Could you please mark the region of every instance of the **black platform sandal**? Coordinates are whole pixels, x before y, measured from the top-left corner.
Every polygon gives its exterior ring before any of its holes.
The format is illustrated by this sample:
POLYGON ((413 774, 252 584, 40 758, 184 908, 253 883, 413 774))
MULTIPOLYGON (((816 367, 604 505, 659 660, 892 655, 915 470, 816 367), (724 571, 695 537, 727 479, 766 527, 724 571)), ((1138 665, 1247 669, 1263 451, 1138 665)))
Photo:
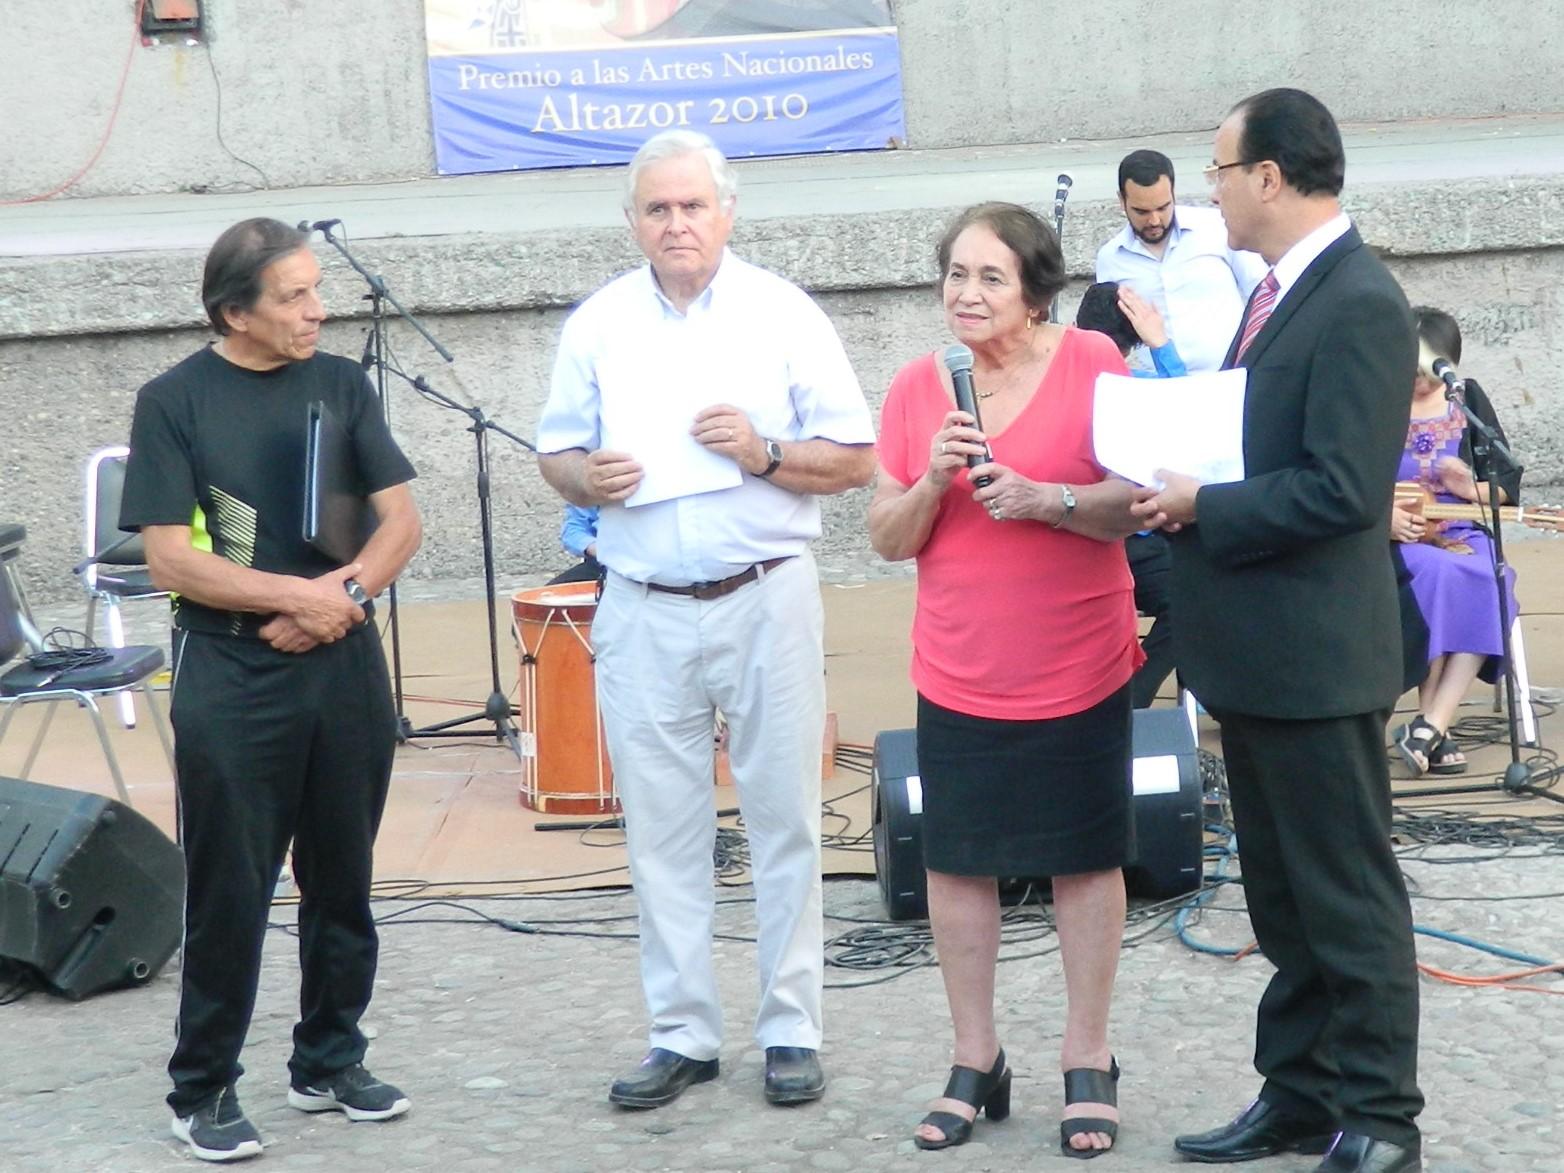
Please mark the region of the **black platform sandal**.
POLYGON ((1400 727, 1395 738, 1395 745, 1412 776, 1419 777, 1427 771, 1433 755, 1445 736, 1419 713, 1409 724, 1400 727))
POLYGON ((1469 764, 1461 750, 1452 738, 1447 733, 1432 750, 1428 759, 1428 772, 1435 775, 1459 775, 1467 772, 1469 764))
MULTIPOLYGON (((1110 1069, 1106 1072, 1091 1068, 1070 1069, 1064 1073, 1065 1105, 1087 1102, 1105 1104, 1117 1107, 1117 1083, 1121 1072, 1116 1059, 1110 1059, 1110 1069)), ((1072 1117, 1060 1121, 1060 1145, 1063 1156, 1080 1159, 1090 1159, 1111 1151, 1116 1146, 1111 1144, 1108 1148, 1076 1148, 1069 1143, 1073 1137, 1086 1133, 1104 1133, 1115 1143, 1119 1122, 1097 1117, 1072 1117)))
POLYGON ((932 1111, 925 1116, 920 1125, 931 1125, 944 1133, 941 1140, 930 1140, 918 1135, 914 1136, 916 1147, 926 1150, 937 1150, 964 1144, 970 1139, 977 1111, 983 1112, 990 1121, 997 1122, 1006 1118, 1010 1110, 1011 1073, 1007 1067, 1005 1053, 1001 1047, 992 1069, 985 1073, 965 1066, 953 1066, 942 1097, 968 1104, 976 1110, 972 1121, 947 1111, 932 1111))

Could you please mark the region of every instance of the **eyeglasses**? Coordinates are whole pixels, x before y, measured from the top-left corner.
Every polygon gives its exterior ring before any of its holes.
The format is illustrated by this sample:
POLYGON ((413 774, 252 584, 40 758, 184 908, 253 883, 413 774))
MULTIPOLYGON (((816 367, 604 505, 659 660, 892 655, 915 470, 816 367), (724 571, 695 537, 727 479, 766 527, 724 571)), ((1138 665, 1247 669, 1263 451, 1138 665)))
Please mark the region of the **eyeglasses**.
POLYGON ((1227 169, 1234 167, 1253 165, 1250 161, 1239 160, 1222 164, 1213 163, 1202 168, 1202 174, 1210 187, 1215 187, 1219 181, 1221 173, 1227 169))

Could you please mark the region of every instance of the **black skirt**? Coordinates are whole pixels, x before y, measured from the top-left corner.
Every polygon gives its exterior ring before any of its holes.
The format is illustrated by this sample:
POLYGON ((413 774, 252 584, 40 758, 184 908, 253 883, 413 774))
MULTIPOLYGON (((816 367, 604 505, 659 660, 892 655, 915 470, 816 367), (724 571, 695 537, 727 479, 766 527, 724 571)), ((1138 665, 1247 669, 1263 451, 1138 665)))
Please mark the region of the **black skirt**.
POLYGON ((1032 878, 1110 870, 1134 861, 1130 690, 1128 685, 1083 712, 1056 718, 1026 721, 988 719, 955 712, 918 696, 917 745, 923 804, 921 824, 925 863, 930 870, 959 875, 1032 878))

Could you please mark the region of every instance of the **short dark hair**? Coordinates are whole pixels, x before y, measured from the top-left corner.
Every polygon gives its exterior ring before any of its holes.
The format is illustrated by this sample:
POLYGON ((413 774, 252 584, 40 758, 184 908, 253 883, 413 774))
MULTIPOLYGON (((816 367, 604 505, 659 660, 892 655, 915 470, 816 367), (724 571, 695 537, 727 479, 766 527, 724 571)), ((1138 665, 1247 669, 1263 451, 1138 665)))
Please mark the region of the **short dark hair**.
POLYGON ((1086 289, 1077 312, 1075 324, 1078 328, 1107 335, 1124 356, 1142 341, 1119 302, 1119 282, 1096 282, 1086 289))
POLYGON ((1163 175, 1168 178, 1171 187, 1176 186, 1173 162, 1163 153, 1148 149, 1139 149, 1125 156, 1120 162, 1118 170, 1118 192, 1121 197, 1125 194, 1127 181, 1132 181, 1143 188, 1153 186, 1163 175))
POLYGON ((1427 343, 1436 356, 1446 358, 1452 365, 1460 365, 1462 350, 1462 340, 1459 327, 1453 316, 1442 310, 1428 306, 1416 306, 1411 309, 1419 339, 1427 343))
POLYGON ((239 222, 223 232, 209 251, 203 272, 202 301, 210 322, 218 334, 225 336, 231 332, 223 312, 227 307, 243 311, 254 309, 261 292, 261 275, 266 268, 277 260, 307 246, 309 234, 275 219, 260 217, 239 222))
POLYGON ((1242 113, 1243 119, 1238 145, 1239 159, 1248 166, 1268 160, 1276 163, 1284 181, 1302 195, 1323 194, 1338 196, 1343 186, 1345 167, 1344 151, 1337 123, 1321 101, 1300 89, 1274 87, 1238 102, 1230 113, 1242 113))
POLYGON ((936 247, 941 285, 949 270, 951 252, 956 240, 967 228, 977 225, 988 227, 1017 258, 1023 299, 1030 308, 1046 314, 1054 298, 1066 287, 1067 278, 1061 246, 1054 229, 1035 213, 1020 205, 1003 202, 986 202, 967 208, 951 224, 936 247))

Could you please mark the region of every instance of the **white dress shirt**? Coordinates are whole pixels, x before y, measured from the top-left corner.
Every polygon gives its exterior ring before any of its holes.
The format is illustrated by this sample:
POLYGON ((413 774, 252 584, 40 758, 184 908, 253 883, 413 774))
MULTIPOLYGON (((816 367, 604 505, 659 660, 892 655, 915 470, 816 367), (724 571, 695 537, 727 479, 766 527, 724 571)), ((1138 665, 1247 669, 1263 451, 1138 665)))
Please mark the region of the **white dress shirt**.
POLYGON ((1257 253, 1229 249, 1225 225, 1217 208, 1178 206, 1165 249, 1159 259, 1134 233, 1128 223, 1097 252, 1096 280, 1125 282, 1160 310, 1168 333, 1189 371, 1218 370, 1236 333, 1250 294, 1268 269, 1257 253))
POLYGON ((1308 267, 1328 247, 1352 228, 1350 219, 1344 212, 1338 215, 1297 241, 1277 262, 1274 268, 1278 289, 1277 300, 1278 306, 1308 267))
MULTIPOLYGON (((760 436, 783 441, 821 438, 852 445, 874 444, 872 417, 836 332, 823 311, 798 287, 725 251, 712 282, 682 315, 662 294, 648 265, 618 277, 583 303, 566 321, 536 442, 542 454, 603 447, 602 398, 653 394, 676 383, 681 402, 709 406, 725 403, 743 410, 760 436)), ((617 503, 601 507, 597 558, 626 579, 677 586, 726 578, 760 561, 799 554, 821 529, 818 500, 745 473, 740 485, 632 507, 617 503)), ((638 459, 633 443, 616 439, 615 447, 638 459)))

